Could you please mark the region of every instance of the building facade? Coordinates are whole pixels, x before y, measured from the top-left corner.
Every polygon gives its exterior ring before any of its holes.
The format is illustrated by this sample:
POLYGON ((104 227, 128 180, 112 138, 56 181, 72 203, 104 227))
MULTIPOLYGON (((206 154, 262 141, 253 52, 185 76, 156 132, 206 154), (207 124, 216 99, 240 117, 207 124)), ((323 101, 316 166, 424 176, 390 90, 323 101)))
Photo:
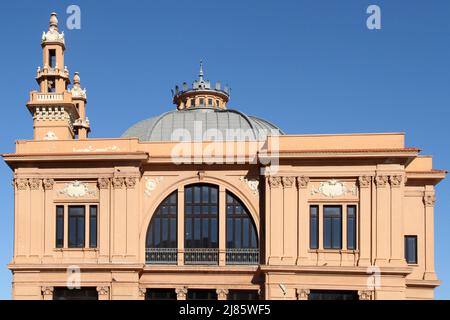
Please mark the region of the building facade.
POLYGON ((90 124, 86 115, 87 97, 81 86, 79 73, 75 73, 71 82, 64 60, 65 38, 58 28, 57 15, 52 13, 48 30, 42 37, 43 64, 37 71, 38 91, 31 92, 27 106, 33 118, 34 139, 16 141, 16 152, 2 155, 14 174, 14 255, 8 267, 13 273, 12 294, 14 299, 394 299, 432 299, 435 287, 440 284, 434 269, 434 221, 435 187, 445 176, 445 171, 432 169, 432 157, 419 155, 420 149, 405 147, 403 133, 318 135, 289 135, 268 121, 228 108, 230 89, 206 81, 202 69, 191 87, 185 83, 173 90, 174 110, 135 124, 118 139, 89 139, 90 124))

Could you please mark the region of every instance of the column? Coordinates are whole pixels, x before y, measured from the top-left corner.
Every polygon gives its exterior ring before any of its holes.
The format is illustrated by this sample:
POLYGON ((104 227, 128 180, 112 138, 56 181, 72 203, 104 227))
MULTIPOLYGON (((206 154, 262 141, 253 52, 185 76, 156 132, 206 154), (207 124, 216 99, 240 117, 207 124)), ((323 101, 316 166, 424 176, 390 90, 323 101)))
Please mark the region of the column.
POLYGON ((44 214, 43 193, 41 187, 42 182, 41 179, 33 178, 29 179, 30 195, 30 207, 29 212, 30 226, 30 240, 29 244, 30 248, 30 257, 34 263, 39 263, 44 250, 44 214))
POLYGON ((309 289, 301 288, 297 288, 296 290, 297 300, 308 300, 309 298, 310 291, 309 289))
POLYGON ((229 291, 228 289, 217 289, 216 291, 217 295, 217 299, 220 300, 227 300, 228 295, 229 291))
POLYGON ((178 250, 177 261, 178 266, 184 265, 184 242, 185 234, 184 227, 185 229, 184 200, 184 186, 179 186, 177 194, 177 223, 178 227, 177 232, 177 246, 178 250))
POLYGON ((41 288, 43 299, 44 300, 53 300, 53 294, 54 288, 51 286, 45 286, 41 288))
POLYGON ((224 266, 226 263, 226 237, 227 233, 226 228, 227 219, 226 214, 226 194, 224 186, 219 186, 219 266, 224 266))
POLYGON ((283 193, 283 249, 282 264, 294 264, 297 253, 297 206, 297 193, 295 185, 295 177, 282 177, 283 193))
POLYGON ((111 216, 110 209, 110 178, 103 177, 98 179, 99 197, 98 220, 98 235, 99 243, 98 241, 99 255, 99 263, 106 263, 110 261, 110 236, 111 238, 110 229, 110 220, 111 216))
POLYGON ((397 175, 391 175, 389 179, 391 187, 391 249, 390 264, 397 266, 406 266, 406 262, 404 258, 403 249, 404 244, 403 231, 403 192, 404 186, 402 182, 403 180, 403 176, 399 174, 397 175))
POLYGON ((306 265, 311 264, 308 251, 309 249, 309 224, 310 226, 309 218, 308 195, 308 188, 309 178, 304 176, 297 177, 298 199, 298 209, 297 214, 298 218, 297 222, 298 238, 298 252, 297 265, 306 265))
POLYGON ((107 286, 100 286, 98 287, 97 288, 98 296, 98 300, 110 300, 110 288, 107 286))
POLYGON ((375 179, 376 187, 376 225, 376 254, 375 265, 380 266, 386 265, 390 256, 390 242, 391 244, 390 235, 390 211, 391 207, 390 202, 390 190, 388 182, 388 176, 378 174, 375 179))
POLYGON ((113 197, 112 202, 114 206, 111 208, 112 214, 111 239, 112 237, 112 259, 118 261, 123 261, 126 251, 126 190, 124 190, 124 177, 115 177, 112 179, 113 193, 113 197))
MULTIPOLYGON (((426 186, 425 189, 426 189, 424 198, 425 214, 424 221, 425 219, 425 267, 424 280, 437 280, 434 265, 434 215, 435 195, 434 191, 433 186, 426 186)), ((417 240, 420 241, 420 238, 417 240)))
POLYGON ((177 296, 177 300, 186 300, 187 298, 187 294, 188 290, 187 287, 183 287, 179 288, 176 288, 175 291, 177 296))
POLYGON ((49 257, 53 257, 53 249, 55 246, 55 236, 56 232, 55 228, 56 214, 53 204, 53 194, 54 180, 47 178, 43 180, 44 194, 45 192, 44 199, 44 256, 49 257))
POLYGON ((357 222, 359 227, 358 234, 359 235, 358 239, 357 248, 359 248, 359 255, 358 266, 370 266, 371 264, 371 197, 371 193, 372 177, 368 176, 360 176, 359 179, 359 212, 357 216, 357 222))
POLYGON ((139 203, 139 197, 138 188, 135 188, 140 177, 134 176, 130 176, 125 178, 126 196, 126 258, 136 261, 139 254, 139 237, 135 236, 139 233, 139 212, 140 208, 139 203))
POLYGON ((270 198, 270 206, 268 210, 270 211, 270 221, 267 222, 270 224, 269 245, 270 247, 270 255, 268 260, 268 264, 272 264, 279 265, 281 261, 283 245, 283 191, 281 185, 281 177, 271 176, 267 178, 270 191, 268 195, 270 198))

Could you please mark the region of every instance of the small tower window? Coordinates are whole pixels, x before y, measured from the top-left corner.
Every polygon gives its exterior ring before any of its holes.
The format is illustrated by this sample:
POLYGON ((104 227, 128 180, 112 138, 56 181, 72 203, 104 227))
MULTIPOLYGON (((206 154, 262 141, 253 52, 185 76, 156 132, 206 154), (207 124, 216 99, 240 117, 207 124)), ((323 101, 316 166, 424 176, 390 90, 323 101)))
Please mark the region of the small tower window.
POLYGON ((216 106, 219 107, 220 107, 220 103, 219 100, 216 100, 216 106))
POLYGON ((208 99, 208 106, 212 106, 213 104, 213 100, 212 99, 208 99))
POLYGON ((49 60, 48 64, 50 68, 54 68, 56 65, 56 50, 54 49, 50 49, 49 52, 49 60))
POLYGON ((199 104, 200 106, 204 106, 204 98, 200 98, 199 100, 199 104))
POLYGON ((193 107, 195 106, 195 99, 193 98, 191 99, 190 100, 190 106, 193 107))

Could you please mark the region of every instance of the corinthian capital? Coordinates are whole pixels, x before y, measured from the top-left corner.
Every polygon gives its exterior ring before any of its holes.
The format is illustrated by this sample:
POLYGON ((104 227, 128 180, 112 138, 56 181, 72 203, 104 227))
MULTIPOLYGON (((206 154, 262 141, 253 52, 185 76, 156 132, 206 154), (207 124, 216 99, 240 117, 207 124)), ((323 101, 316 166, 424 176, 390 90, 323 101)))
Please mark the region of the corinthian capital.
POLYGON ((434 206, 435 204, 435 195, 433 194, 426 194, 423 199, 425 206, 430 207, 434 206))
POLYGON ((379 188, 381 187, 385 187, 387 185, 388 181, 388 176, 384 175, 377 175, 375 179, 376 186, 379 188))
POLYGON ((365 176, 360 176, 358 179, 359 184, 360 188, 366 188, 370 186, 372 179, 372 177, 371 176, 363 175, 365 176))
POLYGON ((402 175, 393 175, 389 177, 389 180, 392 187, 400 187, 403 179, 402 175))
POLYGON ((295 179, 295 177, 290 177, 290 176, 288 177, 282 177, 282 183, 284 188, 290 188, 294 185, 295 179))
POLYGON ((277 176, 270 176, 268 179, 269 184, 270 188, 277 188, 281 186, 281 177, 277 176))
POLYGON ((309 177, 304 176, 300 176, 298 177, 297 178, 297 187, 300 188, 307 188, 309 181, 310 180, 309 177))

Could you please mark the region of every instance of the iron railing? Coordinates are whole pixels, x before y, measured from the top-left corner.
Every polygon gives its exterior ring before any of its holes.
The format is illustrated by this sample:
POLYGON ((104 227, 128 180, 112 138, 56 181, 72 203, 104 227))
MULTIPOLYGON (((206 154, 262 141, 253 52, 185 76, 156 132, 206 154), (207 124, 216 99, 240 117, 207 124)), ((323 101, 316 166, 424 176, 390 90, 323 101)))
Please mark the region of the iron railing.
POLYGON ((177 264, 177 248, 146 248, 146 263, 149 264, 177 264))
POLYGON ((259 248, 226 248, 226 264, 231 265, 255 265, 259 264, 259 248))
POLYGON ((185 264, 196 265, 218 265, 218 248, 185 248, 184 259, 185 264))

